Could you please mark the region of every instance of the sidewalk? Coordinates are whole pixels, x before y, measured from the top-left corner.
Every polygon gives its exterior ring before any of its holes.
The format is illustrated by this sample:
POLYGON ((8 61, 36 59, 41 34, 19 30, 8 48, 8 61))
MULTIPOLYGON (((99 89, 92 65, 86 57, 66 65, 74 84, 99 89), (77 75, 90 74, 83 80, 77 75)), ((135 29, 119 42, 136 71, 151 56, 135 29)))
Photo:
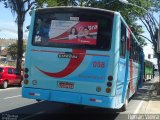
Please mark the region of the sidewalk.
POLYGON ((158 82, 159 82, 159 78, 157 76, 154 81, 155 81, 152 86, 150 90, 150 95, 148 105, 147 105, 145 113, 148 114, 160 114, 160 86, 158 82))
POLYGON ((150 81, 144 82, 142 88, 139 89, 136 93, 133 98, 133 100, 136 100, 140 102, 139 106, 140 106, 139 110, 134 114, 160 114, 160 94, 157 94, 159 87, 160 89, 159 84, 159 79, 157 75, 155 78, 150 81))

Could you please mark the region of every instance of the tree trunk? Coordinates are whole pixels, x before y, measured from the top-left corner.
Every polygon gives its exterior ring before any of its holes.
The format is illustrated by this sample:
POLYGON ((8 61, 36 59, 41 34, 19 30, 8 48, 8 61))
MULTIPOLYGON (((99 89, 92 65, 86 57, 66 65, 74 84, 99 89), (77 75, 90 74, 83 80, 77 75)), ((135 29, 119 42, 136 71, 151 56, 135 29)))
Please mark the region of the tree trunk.
MULTIPOLYGON (((159 76, 160 74, 160 54, 157 54, 157 60, 158 70, 159 76)), ((160 77, 159 79, 159 86, 160 84, 160 77)))
POLYGON ((21 69, 22 67, 21 66, 23 54, 23 15, 19 14, 21 15, 18 15, 18 22, 17 20, 18 24, 17 22, 18 30, 18 38, 17 45, 18 43, 17 55, 17 59, 16 68, 19 73, 21 73, 21 69))

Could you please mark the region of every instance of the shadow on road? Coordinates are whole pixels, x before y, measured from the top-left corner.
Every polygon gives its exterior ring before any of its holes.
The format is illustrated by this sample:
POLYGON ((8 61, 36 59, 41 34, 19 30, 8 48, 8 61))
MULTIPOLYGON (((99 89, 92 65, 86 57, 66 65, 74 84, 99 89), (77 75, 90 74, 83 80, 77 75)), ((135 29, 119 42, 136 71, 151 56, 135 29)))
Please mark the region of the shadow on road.
POLYGON ((159 82, 155 82, 157 83, 154 83, 154 88, 151 92, 150 100, 155 101, 160 101, 160 86, 159 82))
MULTIPOLYGON (((119 111, 115 110, 98 108, 94 107, 90 107, 64 104, 62 103, 58 103, 46 101, 41 101, 43 102, 35 103, 14 109, 1 113, 0 119, 8 115, 18 115, 18 120, 53 120, 51 119, 57 120, 62 119, 64 120, 72 117, 73 118, 79 118, 83 120, 87 119, 88 120, 92 119, 103 120, 114 120, 120 115, 119 111)), ((156 94, 151 96, 151 92, 152 93, 154 93, 155 89, 156 88, 151 89, 151 86, 156 83, 147 82, 145 83, 144 83, 143 87, 139 89, 132 99, 136 100, 140 100, 149 101, 150 99, 150 97, 152 97, 152 100, 157 100, 156 94)), ((17 101, 12 101, 15 102, 17 101)), ((4 120, 6 120, 5 118, 4 120)))
POLYGON ((150 89, 153 84, 154 83, 149 82, 145 82, 143 85, 143 87, 138 89, 138 90, 135 94, 132 99, 134 100, 138 100, 149 101, 150 100, 151 90, 150 89))
POLYGON ((150 101, 148 100, 155 101, 160 101, 160 95, 157 95, 158 90, 160 90, 159 87, 159 86, 158 82, 153 83, 149 81, 149 82, 144 83, 142 88, 139 89, 133 97, 132 99, 137 100, 150 101))
POLYGON ((107 109, 103 109, 90 107, 85 107, 73 105, 69 105, 60 103, 57 103, 44 101, 43 102, 37 103, 30 105, 25 106, 20 108, 15 109, 1 113, 2 117, 1 115, 0 118, 4 117, 8 115, 18 115, 18 120, 50 120, 54 119, 56 120, 63 119, 67 119, 71 117, 76 117, 80 118, 84 120, 85 119, 89 120, 90 119, 95 119, 99 120, 108 119, 113 120, 120 114, 114 110, 107 109))

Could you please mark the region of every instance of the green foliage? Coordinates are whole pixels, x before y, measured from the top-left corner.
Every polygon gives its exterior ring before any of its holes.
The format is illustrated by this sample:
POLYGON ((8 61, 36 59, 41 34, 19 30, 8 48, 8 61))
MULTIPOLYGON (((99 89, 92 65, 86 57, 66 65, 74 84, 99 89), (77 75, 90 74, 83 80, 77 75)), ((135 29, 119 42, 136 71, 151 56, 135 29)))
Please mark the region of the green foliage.
POLYGON ((0 2, 2 2, 3 3, 5 8, 10 8, 10 9, 13 14, 13 15, 17 15, 16 23, 17 21, 18 23, 18 18, 21 14, 21 18, 23 22, 25 20, 25 16, 26 14, 30 9, 36 2, 34 2, 31 0, 0 0, 0 2))
POLYGON ((17 44, 12 44, 10 45, 9 45, 7 50, 9 55, 11 56, 14 61, 17 57, 17 44))
MULTIPOLYGON (((17 43, 12 43, 14 44, 9 45, 7 49, 8 54, 12 57, 13 60, 16 60, 17 58, 17 50, 18 46, 17 48, 17 43)), ((26 49, 26 44, 23 44, 23 51, 25 51, 26 49)), ((23 53, 24 53, 25 52, 23 52, 23 53)))
POLYGON ((160 1, 158 0, 152 0, 152 11, 156 12, 160 11, 160 1))
POLYGON ((39 4, 36 4, 42 7, 46 5, 46 3, 48 7, 59 6, 78 6, 78 1, 76 0, 37 0, 35 1, 39 4))

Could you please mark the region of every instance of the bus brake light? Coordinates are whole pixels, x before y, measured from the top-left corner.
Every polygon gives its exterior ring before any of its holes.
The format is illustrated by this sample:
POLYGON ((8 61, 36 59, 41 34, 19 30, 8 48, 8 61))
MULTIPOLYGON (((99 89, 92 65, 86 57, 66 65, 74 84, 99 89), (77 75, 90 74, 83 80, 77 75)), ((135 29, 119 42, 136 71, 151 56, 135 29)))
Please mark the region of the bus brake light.
POLYGON ((110 87, 112 86, 112 83, 111 82, 107 82, 107 86, 110 87))
POLYGON ((28 80, 24 80, 24 84, 26 84, 26 85, 30 82, 28 80))
POLYGON ((108 76, 108 80, 111 81, 113 80, 113 76, 108 76))
POLYGON ((106 93, 110 93, 111 92, 111 88, 106 88, 106 93))
POLYGON ((24 77, 27 78, 30 76, 27 74, 25 74, 24 77))
POLYGON ((24 72, 25 70, 25 73, 28 73, 29 69, 27 68, 25 68, 24 72))

